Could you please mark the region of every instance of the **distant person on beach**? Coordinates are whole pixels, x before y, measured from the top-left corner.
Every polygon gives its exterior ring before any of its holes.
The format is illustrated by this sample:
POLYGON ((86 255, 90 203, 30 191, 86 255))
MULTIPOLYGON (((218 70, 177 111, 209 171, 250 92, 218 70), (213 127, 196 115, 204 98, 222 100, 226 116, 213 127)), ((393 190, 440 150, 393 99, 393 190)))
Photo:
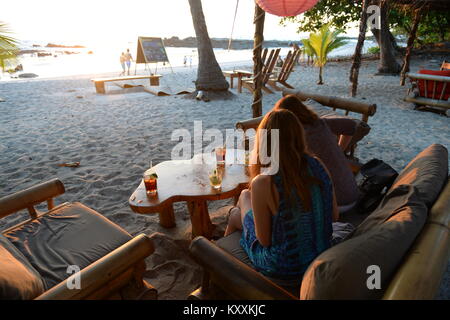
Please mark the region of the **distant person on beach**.
POLYGON ((187 58, 188 57, 184 56, 183 63, 186 68, 187 62, 187 58))
POLYGON ((313 155, 318 157, 325 165, 329 171, 334 184, 337 202, 340 212, 344 212, 352 208, 356 202, 359 193, 355 179, 343 151, 347 148, 356 130, 356 122, 350 119, 344 118, 321 118, 294 95, 288 95, 279 100, 275 105, 274 110, 288 110, 295 114, 303 126, 305 131, 305 137, 309 151, 313 155), (339 136, 339 143, 336 142, 336 136, 339 136))
POLYGON ((122 72, 120 75, 120 76, 125 75, 126 70, 125 65, 126 57, 124 53, 125 52, 122 52, 120 57, 120 61, 122 68, 123 71, 122 72))
POLYGON ((125 60, 127 67, 127 72, 129 76, 130 74, 131 61, 133 61, 133 59, 131 54, 128 48, 127 51, 125 55, 125 60))

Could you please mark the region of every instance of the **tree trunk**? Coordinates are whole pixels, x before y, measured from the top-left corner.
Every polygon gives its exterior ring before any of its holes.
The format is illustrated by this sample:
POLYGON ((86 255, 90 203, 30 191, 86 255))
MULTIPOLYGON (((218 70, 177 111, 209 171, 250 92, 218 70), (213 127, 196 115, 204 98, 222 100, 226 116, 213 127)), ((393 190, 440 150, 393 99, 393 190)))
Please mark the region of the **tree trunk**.
POLYGON ((319 85, 323 85, 323 79, 322 75, 323 71, 323 67, 321 67, 323 66, 319 67, 319 81, 316 83, 319 85))
POLYGON ((402 68, 401 75, 400 85, 404 86, 405 82, 405 74, 410 71, 409 70, 410 55, 413 47, 415 38, 416 38, 416 34, 419 24, 421 16, 422 11, 421 9, 417 9, 414 14, 413 23, 413 25, 408 38, 406 51, 402 68))
POLYGON ((378 69, 378 74, 397 74, 400 72, 401 68, 395 57, 395 53, 390 36, 388 20, 388 10, 389 0, 380 0, 381 27, 379 34, 380 58, 378 69))
POLYGON ((361 16, 359 30, 358 42, 355 48, 355 52, 353 56, 353 61, 352 66, 350 72, 350 82, 352 83, 351 92, 352 97, 356 96, 358 83, 359 70, 361 63, 361 54, 365 39, 367 27, 367 21, 368 17, 367 12, 367 8, 369 4, 369 0, 364 0, 362 6, 361 16))
POLYGON ((197 41, 199 61, 196 84, 196 89, 206 91, 228 91, 229 86, 216 59, 207 29, 202 7, 201 0, 189 0, 190 8, 197 41))
POLYGON ((252 114, 254 118, 262 115, 262 74, 263 64, 261 55, 262 51, 262 47, 264 39, 263 33, 264 29, 265 15, 265 11, 263 10, 255 2, 255 7, 254 22, 255 26, 253 55, 254 67, 253 71, 254 77, 254 83, 255 87, 253 93, 252 114))

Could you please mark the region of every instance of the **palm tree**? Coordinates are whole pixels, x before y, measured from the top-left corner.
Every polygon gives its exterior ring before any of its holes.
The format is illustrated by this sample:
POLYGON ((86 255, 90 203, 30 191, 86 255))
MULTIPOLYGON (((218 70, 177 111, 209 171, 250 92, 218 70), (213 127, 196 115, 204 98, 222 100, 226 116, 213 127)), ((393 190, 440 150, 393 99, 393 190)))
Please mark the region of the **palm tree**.
POLYGON ((4 73, 6 67, 5 62, 9 59, 15 59, 17 55, 18 47, 18 41, 14 38, 10 36, 11 33, 6 23, 0 21, 0 65, 4 73))
POLYGON ((224 76, 215 56, 210 38, 209 37, 203 12, 201 0, 189 0, 190 8, 197 41, 199 61, 196 84, 196 91, 224 91, 228 92, 229 85, 224 76))
POLYGON ((309 39, 303 39, 302 41, 305 47, 305 50, 311 54, 315 57, 315 64, 319 69, 319 80, 317 84, 322 85, 323 83, 322 75, 323 71, 323 67, 326 65, 327 61, 328 54, 333 50, 342 46, 346 44, 345 39, 338 36, 343 32, 339 30, 333 31, 330 30, 330 24, 326 24, 316 33, 310 33, 309 39))

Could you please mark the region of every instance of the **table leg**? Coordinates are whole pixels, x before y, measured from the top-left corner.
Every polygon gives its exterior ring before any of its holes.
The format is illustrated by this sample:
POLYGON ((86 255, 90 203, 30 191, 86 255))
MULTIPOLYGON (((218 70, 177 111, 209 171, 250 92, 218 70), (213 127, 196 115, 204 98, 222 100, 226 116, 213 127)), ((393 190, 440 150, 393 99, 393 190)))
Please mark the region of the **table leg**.
POLYGON ((159 213, 159 222, 162 227, 166 228, 170 228, 175 227, 176 223, 175 222, 175 218, 174 214, 173 205, 172 204, 165 206, 159 213))
POLYGON ((105 86, 104 82, 99 81, 94 83, 95 84, 96 92, 100 94, 105 94, 105 86))
POLYGON ((189 201, 187 203, 191 219, 192 229, 192 238, 199 236, 203 236, 209 239, 212 237, 213 226, 210 219, 207 205, 206 201, 189 201))
POLYGON ((231 75, 230 78, 230 88, 232 89, 233 88, 234 76, 235 75, 231 75))
POLYGON ((242 93, 242 77, 240 74, 238 77, 238 85, 237 89, 238 93, 242 93))
POLYGON ((151 77, 150 80, 150 85, 153 86, 159 86, 159 77, 151 77))

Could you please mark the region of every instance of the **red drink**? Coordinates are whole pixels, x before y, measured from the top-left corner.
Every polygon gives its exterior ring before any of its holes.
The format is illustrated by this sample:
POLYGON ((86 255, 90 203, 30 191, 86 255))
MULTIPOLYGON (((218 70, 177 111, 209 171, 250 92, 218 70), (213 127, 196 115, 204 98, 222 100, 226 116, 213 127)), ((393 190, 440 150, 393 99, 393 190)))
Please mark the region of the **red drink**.
POLYGON ((147 195, 152 196, 156 195, 157 191, 157 177, 155 173, 148 174, 146 173, 143 178, 146 191, 147 195))
POLYGON ((217 164, 221 165, 225 164, 226 149, 224 148, 216 148, 215 151, 216 156, 216 160, 217 164))

